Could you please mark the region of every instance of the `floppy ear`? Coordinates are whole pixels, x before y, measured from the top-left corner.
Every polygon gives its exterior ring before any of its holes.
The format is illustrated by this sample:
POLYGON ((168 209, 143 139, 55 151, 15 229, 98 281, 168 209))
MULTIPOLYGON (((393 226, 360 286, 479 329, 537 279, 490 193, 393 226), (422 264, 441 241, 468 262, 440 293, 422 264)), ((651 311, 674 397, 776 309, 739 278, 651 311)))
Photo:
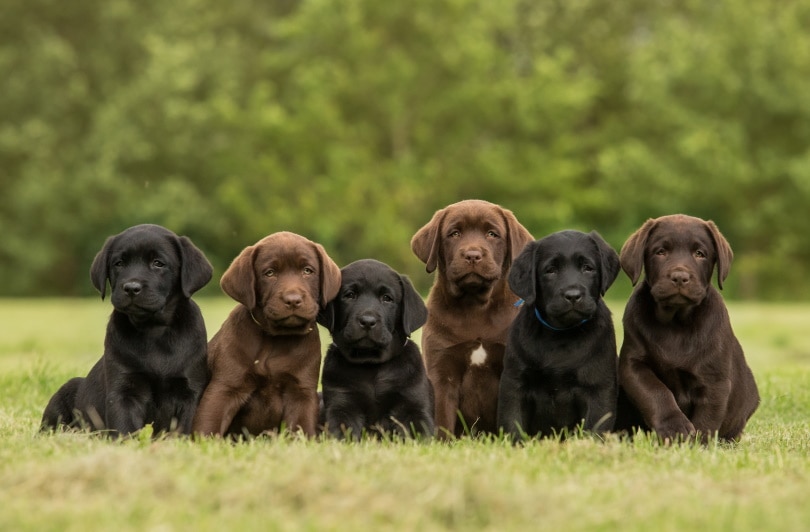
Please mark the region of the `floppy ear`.
POLYGON ((630 278, 633 285, 637 283, 644 266, 644 251, 649 234, 656 224, 656 220, 652 219, 648 219, 638 230, 629 237, 622 247, 620 254, 620 263, 622 268, 630 278))
POLYGON ((535 240, 529 232, 517 219, 513 213, 509 210, 501 208, 502 215, 507 227, 507 251, 504 263, 504 268, 507 269, 522 251, 526 245, 535 240))
POLYGON ((253 264, 255 252, 255 246, 248 246, 233 260, 231 264, 221 277, 220 284, 222 290, 229 296, 249 309, 253 309, 256 304, 255 274, 253 264))
POLYGON ((326 306, 321 309, 317 315, 316 322, 326 328, 330 333, 334 332, 335 320, 335 303, 334 299, 325 305, 326 306))
POLYGON ((411 244, 411 248, 413 252, 420 260, 426 264, 426 269, 427 273, 432 273, 436 268, 438 264, 441 249, 442 235, 442 226, 446 212, 446 208, 435 212, 431 220, 425 225, 412 237, 411 244))
POLYGON ((537 247, 537 240, 525 246, 522 251, 512 263, 508 278, 508 282, 512 291, 526 302, 533 303, 536 299, 535 262, 535 251, 537 247))
POLYGON ((208 283, 212 277, 213 269, 210 263, 205 256, 202 251, 195 246, 187 236, 179 236, 178 240, 181 258, 181 288, 185 297, 188 298, 195 292, 200 289, 208 283))
POLYGON ((319 243, 312 242, 318 255, 320 264, 320 307, 323 308, 332 300, 336 297, 340 289, 341 279, 341 273, 339 268, 335 262, 330 258, 323 247, 319 243))
POLYGON ((408 277, 404 275, 400 275, 400 281, 403 292, 402 310, 402 324, 404 331, 407 336, 425 324, 427 319, 427 308, 421 296, 413 286, 408 277))
POLYGON ((92 263, 90 270, 90 276, 93 286, 100 292, 102 301, 104 300, 106 293, 107 281, 109 277, 109 254, 113 243, 117 235, 107 238, 101 249, 96 255, 92 263))
POLYGON ((603 296, 616 279, 620 270, 619 257, 615 250, 605 241, 597 231, 591 231, 589 235, 595 244, 599 252, 600 258, 600 270, 601 274, 600 281, 600 294, 603 296))
POLYGON ((733 253, 729 244, 725 238, 721 233, 713 221, 707 221, 706 223, 715 245, 717 256, 717 277, 718 287, 722 290, 724 280, 727 278, 733 258, 733 253))

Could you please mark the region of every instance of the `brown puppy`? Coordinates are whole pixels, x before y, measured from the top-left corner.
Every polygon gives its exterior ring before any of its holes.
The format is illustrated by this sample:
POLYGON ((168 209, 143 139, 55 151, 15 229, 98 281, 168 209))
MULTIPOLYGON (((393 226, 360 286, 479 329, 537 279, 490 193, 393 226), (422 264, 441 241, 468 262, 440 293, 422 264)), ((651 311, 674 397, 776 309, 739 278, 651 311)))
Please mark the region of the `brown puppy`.
POLYGON ((716 267, 719 288, 728 275, 733 256, 730 246, 713 222, 683 215, 672 215, 649 220, 627 240, 620 253, 621 266, 635 284, 644 268, 647 277, 635 290, 626 307, 623 320, 624 338, 619 361, 619 380, 622 392, 619 403, 617 429, 640 428, 654 430, 662 440, 679 440, 696 436, 705 441, 716 435, 725 440, 736 440, 760 402, 757 387, 740 345, 733 332, 723 298, 711 284, 712 270, 716 267))
POLYGON ((512 261, 533 238, 511 212, 497 205, 482 200, 466 200, 448 206, 436 212, 431 220, 414 235, 410 244, 414 254, 425 263, 427 273, 438 271, 427 302, 428 318, 422 333, 422 346, 428 374, 435 391, 435 420, 440 438, 460 434, 465 430, 458 417, 459 412, 468 429, 494 432, 497 428, 497 400, 508 328, 519 310, 514 305, 518 299, 509 288, 507 280, 512 261))
POLYGON ((320 245, 290 232, 280 232, 268 236, 243 250, 223 275, 220 283, 223 291, 240 303, 231 313, 208 345, 208 364, 212 375, 194 418, 193 432, 201 434, 255 435, 285 428, 311 436, 315 434, 318 412, 317 388, 321 358, 320 340, 316 325, 317 312, 337 295, 340 285, 340 270, 320 245))

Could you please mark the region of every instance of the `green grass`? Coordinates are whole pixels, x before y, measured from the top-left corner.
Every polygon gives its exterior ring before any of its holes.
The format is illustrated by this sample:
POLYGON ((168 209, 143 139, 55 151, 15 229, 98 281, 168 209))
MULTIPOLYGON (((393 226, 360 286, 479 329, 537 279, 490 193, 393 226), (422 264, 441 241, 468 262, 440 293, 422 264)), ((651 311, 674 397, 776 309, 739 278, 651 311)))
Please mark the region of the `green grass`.
MULTIPOLYGON (((810 317, 810 305, 730 304, 730 315, 761 389, 762 403, 738 445, 662 447, 648 439, 595 441, 585 435, 565 441, 536 441, 516 447, 496 438, 425 443, 307 441, 291 436, 233 444, 216 440, 194 441, 177 438, 134 438, 120 443, 82 434, 37 435, 40 414, 50 395, 70 376, 84 375, 99 356, 110 303, 96 300, 0 300, 0 530, 386 530, 480 529, 485 530, 806 530, 810 514, 806 501, 810 479, 810 336, 804 332, 810 317)), ((233 305, 228 299, 202 299, 209 335, 215 332, 233 305)), ((620 322, 622 304, 612 304, 616 320, 620 322)))

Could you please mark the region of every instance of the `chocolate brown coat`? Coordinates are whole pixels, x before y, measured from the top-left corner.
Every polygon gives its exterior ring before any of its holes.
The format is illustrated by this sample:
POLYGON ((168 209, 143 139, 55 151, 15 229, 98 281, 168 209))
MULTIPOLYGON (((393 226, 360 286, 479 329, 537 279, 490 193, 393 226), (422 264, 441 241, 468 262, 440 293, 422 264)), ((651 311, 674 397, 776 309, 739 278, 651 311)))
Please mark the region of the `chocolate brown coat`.
POLYGON ((317 387, 321 360, 321 345, 316 323, 318 312, 337 294, 340 284, 340 271, 321 246, 293 233, 275 233, 244 249, 222 276, 221 285, 224 292, 239 302, 208 345, 208 363, 211 373, 211 380, 203 395, 194 420, 193 432, 205 435, 257 435, 267 431, 277 431, 284 427, 311 436, 315 434, 318 415, 317 387))
POLYGON ((685 215, 672 215, 649 220, 627 240, 620 253, 621 266, 635 285, 644 269, 647 277, 638 285, 627 304, 624 316, 624 338, 619 361, 620 396, 617 429, 641 428, 654 430, 664 441, 680 440, 697 436, 704 441, 716 435, 725 440, 736 440, 760 401, 754 378, 732 329, 726 307, 720 294, 711 284, 712 271, 716 268, 719 288, 728 275, 733 256, 730 246, 713 222, 685 215))
POLYGON ((464 429, 494 432, 497 428, 497 400, 508 328, 517 313, 516 303, 518 299, 508 286, 507 279, 512 261, 533 238, 510 211, 489 202, 478 200, 466 200, 448 206, 436 212, 430 221, 415 234, 410 243, 414 254, 425 263, 427 273, 437 272, 427 303, 428 318, 422 332, 422 346, 428 374, 435 392, 435 419, 439 437, 463 434, 464 429))

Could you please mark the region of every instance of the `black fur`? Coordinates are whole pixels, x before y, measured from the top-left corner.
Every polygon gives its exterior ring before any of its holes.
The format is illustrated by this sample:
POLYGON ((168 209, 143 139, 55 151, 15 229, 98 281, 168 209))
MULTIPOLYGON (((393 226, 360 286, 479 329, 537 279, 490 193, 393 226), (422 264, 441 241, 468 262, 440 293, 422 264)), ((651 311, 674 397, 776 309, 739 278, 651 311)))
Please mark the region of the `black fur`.
POLYGON ((511 328, 506 348, 498 402, 498 424, 515 439, 525 436, 563 434, 581 424, 585 430, 600 432, 611 430, 614 422, 617 393, 617 356, 615 334, 610 312, 601 298, 619 274, 618 254, 595 231, 588 234, 570 230, 555 233, 527 245, 512 266, 508 282, 513 291, 525 301, 511 328))
POLYGON ((419 349, 408 336, 426 322, 427 314, 425 304, 408 279, 381 262, 368 259, 355 262, 341 269, 342 281, 338 295, 319 316, 318 322, 330 331, 333 339, 325 358, 322 377, 323 403, 320 419, 333 436, 359 438, 364 431, 411 436, 415 433, 428 436, 433 435, 433 394, 419 349))
POLYGON ((192 418, 208 378, 206 359, 206 330, 200 310, 190 298, 191 294, 204 286, 212 277, 212 267, 201 251, 186 237, 180 237, 161 226, 145 224, 132 227, 117 235, 108 238, 91 265, 91 281, 104 299, 108 280, 114 309, 107 326, 103 355, 85 378, 73 378, 63 385, 50 400, 44 412, 41 425, 43 430, 55 429, 62 425, 125 435, 141 429, 146 423, 152 423, 155 431, 190 432, 192 418))

